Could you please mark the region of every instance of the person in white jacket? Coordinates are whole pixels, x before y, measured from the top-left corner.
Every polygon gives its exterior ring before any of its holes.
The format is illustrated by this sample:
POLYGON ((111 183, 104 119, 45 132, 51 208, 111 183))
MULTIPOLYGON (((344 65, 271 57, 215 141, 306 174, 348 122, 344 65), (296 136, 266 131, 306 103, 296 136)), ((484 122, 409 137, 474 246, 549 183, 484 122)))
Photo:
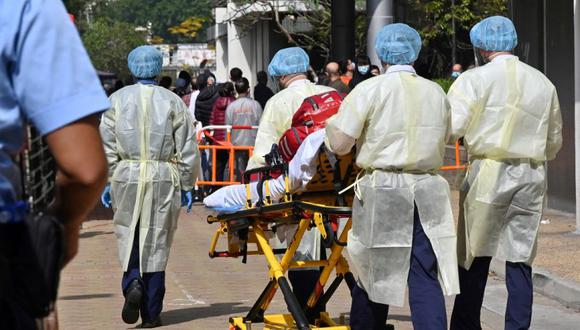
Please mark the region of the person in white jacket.
POLYGON ((491 258, 496 257, 506 261, 506 282, 508 293, 505 329, 526 329, 530 327, 533 295, 531 265, 535 255, 537 237, 546 189, 546 161, 554 159, 562 144, 562 122, 558 98, 554 85, 539 71, 523 63, 511 53, 517 44, 517 34, 513 24, 507 17, 495 16, 484 19, 471 29, 470 36, 476 54, 485 65, 469 70, 458 77, 448 92, 448 98, 451 105, 453 140, 463 137, 470 161, 466 177, 461 188, 459 224, 458 229, 458 256, 460 271, 461 293, 456 299, 451 322, 451 329, 480 329, 480 312, 491 258))
POLYGON ((133 50, 128 57, 129 69, 138 80, 136 84, 123 88, 110 96, 112 108, 103 114, 100 129, 109 166, 109 185, 103 195, 103 204, 113 207, 115 231, 118 245, 119 259, 124 271, 122 285, 125 301, 121 317, 127 323, 136 323, 141 313, 142 326, 147 328, 161 325, 160 313, 162 309, 165 290, 165 271, 181 207, 186 205, 191 209, 192 197, 191 193, 199 166, 199 154, 191 118, 185 103, 174 93, 156 85, 154 78, 161 70, 162 54, 152 46, 142 46, 133 50))
POLYGON ((443 163, 445 145, 450 129, 450 109, 444 91, 435 83, 419 76, 412 66, 421 48, 421 40, 417 31, 405 24, 389 24, 380 31, 375 42, 375 49, 386 68, 386 73, 361 82, 344 100, 337 115, 329 119, 326 129, 326 146, 339 155, 349 153, 356 142, 356 163, 363 170, 355 186, 355 198, 353 203, 352 228, 349 233, 347 250, 358 285, 353 288, 350 324, 352 330, 384 329, 390 305, 403 306, 405 298, 405 290, 407 286, 413 329, 447 329, 444 295, 453 295, 459 292, 456 252, 456 237, 450 199, 449 183, 436 172, 443 163))

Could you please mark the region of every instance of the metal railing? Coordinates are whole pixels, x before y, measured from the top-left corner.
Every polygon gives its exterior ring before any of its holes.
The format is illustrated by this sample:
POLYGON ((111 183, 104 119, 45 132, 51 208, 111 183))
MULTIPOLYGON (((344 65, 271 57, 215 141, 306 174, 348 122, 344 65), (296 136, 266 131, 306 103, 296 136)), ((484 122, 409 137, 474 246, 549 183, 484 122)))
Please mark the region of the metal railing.
POLYGON ((257 130, 258 126, 223 125, 210 125, 200 129, 197 134, 197 139, 201 153, 208 149, 211 153, 211 177, 209 181, 205 179, 197 182, 198 186, 210 185, 217 186, 223 186, 237 184, 242 183, 234 180, 235 176, 235 155, 236 151, 247 151, 250 157, 252 158, 254 146, 234 146, 231 141, 232 130, 257 130), (228 166, 229 164, 228 173, 229 175, 227 180, 221 181, 217 181, 217 154, 219 150, 228 150, 228 166), (226 141, 214 140, 212 134, 210 133, 216 130, 226 130, 226 141), (203 144, 205 138, 207 142, 214 143, 215 144, 203 144))
POLYGON ((54 200, 55 194, 56 168, 56 164, 47 144, 42 136, 37 131, 34 127, 28 125, 26 131, 25 147, 18 157, 21 171, 22 188, 22 198, 28 202, 31 212, 36 213, 45 211, 54 200))
MULTIPOLYGON (((212 125, 200 128, 197 134, 197 139, 200 151, 210 150, 211 154, 211 163, 210 180, 205 179, 197 182, 198 186, 210 185, 219 186, 238 184, 242 183, 233 179, 235 171, 234 164, 234 156, 236 151, 248 151, 250 158, 253 154, 254 146, 234 146, 231 142, 231 138, 232 130, 238 129, 243 130, 257 129, 259 126, 243 126, 221 125, 212 125), (217 181, 217 152, 220 150, 227 150, 229 156, 228 160, 229 170, 229 175, 227 180, 217 181), (216 130, 226 130, 226 141, 215 141, 210 133, 216 130), (204 138, 205 142, 214 144, 204 144, 204 138)), ((453 165, 442 166, 440 170, 444 171, 461 170, 465 169, 466 165, 461 163, 460 144, 458 140, 455 144, 455 157, 453 165)))
POLYGON ((455 160, 454 165, 451 165, 443 166, 439 169, 443 171, 454 170, 461 170, 465 169, 466 166, 463 164, 461 164, 460 149, 460 145, 459 141, 456 141, 455 146, 455 160))

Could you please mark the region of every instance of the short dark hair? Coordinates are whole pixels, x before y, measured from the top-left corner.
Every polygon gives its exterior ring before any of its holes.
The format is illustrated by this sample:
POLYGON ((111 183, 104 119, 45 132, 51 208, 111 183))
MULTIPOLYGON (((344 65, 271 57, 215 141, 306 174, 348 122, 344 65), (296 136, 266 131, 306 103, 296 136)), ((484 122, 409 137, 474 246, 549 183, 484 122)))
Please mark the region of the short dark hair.
POLYGON ((250 88, 248 79, 247 79, 244 77, 241 78, 241 79, 235 82, 235 89, 238 94, 246 93, 248 92, 250 88))
POLYGON ((243 75, 243 74, 242 70, 237 67, 235 67, 230 70, 230 79, 234 82, 235 82, 241 79, 243 75))
POLYGON ((368 56, 363 54, 361 54, 357 56, 357 66, 371 65, 370 60, 368 56))
POLYGON ((225 82, 227 83, 220 84, 218 90, 219 96, 223 97, 234 96, 234 86, 232 82, 225 82))
POLYGON ((184 79, 188 85, 192 80, 192 78, 188 71, 184 71, 183 70, 179 72, 178 77, 179 78, 184 79))
POLYGON ((268 76, 266 72, 264 71, 259 71, 257 74, 257 79, 258 83, 263 84, 267 84, 268 78, 268 76))
POLYGON ((339 72, 341 75, 346 73, 348 70, 348 59, 345 59, 338 61, 339 67, 339 72))
POLYGON ((204 73, 203 73, 199 75, 198 76, 196 80, 197 86, 200 91, 206 88, 207 86, 207 77, 209 76, 204 73))
POLYGON ((172 78, 168 76, 162 76, 159 82, 159 86, 166 88, 170 88, 172 84, 172 78))

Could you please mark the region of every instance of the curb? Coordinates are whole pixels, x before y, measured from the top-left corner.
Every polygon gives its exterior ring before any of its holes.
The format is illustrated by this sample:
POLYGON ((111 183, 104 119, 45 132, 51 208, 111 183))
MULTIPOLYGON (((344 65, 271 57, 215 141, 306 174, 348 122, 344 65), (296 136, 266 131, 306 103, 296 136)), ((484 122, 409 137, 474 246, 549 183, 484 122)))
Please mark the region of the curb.
MULTIPOLYGON (((532 279, 535 292, 537 292, 557 301, 565 306, 576 310, 580 310, 580 283, 565 279, 544 269, 538 268, 532 268, 532 279)), ((492 259, 489 269, 500 277, 505 279, 505 262, 500 260, 492 259)))

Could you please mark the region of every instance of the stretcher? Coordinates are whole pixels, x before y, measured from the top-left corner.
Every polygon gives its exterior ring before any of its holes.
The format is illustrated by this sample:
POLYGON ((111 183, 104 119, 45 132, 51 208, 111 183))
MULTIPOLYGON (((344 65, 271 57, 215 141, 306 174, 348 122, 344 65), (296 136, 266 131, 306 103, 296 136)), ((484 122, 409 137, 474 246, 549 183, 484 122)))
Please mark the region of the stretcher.
POLYGON ((345 281, 351 290, 356 283, 342 252, 346 245, 348 232, 351 228, 352 202, 352 195, 337 193, 355 181, 358 170, 354 164, 354 154, 336 158, 322 146, 318 153, 317 172, 301 194, 290 194, 288 175, 288 165, 275 158, 268 162, 272 165, 245 172, 245 183, 252 176, 259 175, 259 188, 260 196, 258 202, 252 205, 249 185, 245 185, 249 196, 246 208, 231 214, 224 214, 208 217, 208 222, 220 224, 211 241, 209 254, 211 258, 222 257, 242 258, 242 262, 246 261, 247 256, 263 255, 269 267, 269 282, 246 316, 230 318, 229 325, 231 330, 270 329, 321 329, 344 330, 350 328, 342 321, 335 321, 327 312, 318 312, 331 298, 341 283, 345 281), (305 306, 300 306, 296 297, 293 293, 286 276, 289 269, 311 268, 322 267, 321 275, 305 306), (315 230, 320 233, 324 247, 330 249, 330 254, 326 260, 302 261, 295 261, 294 256, 305 233, 310 230, 315 230), (290 243, 283 249, 273 248, 269 239, 279 227, 285 225, 295 225, 296 230, 290 243), (268 182, 276 173, 285 175, 286 191, 284 198, 278 204, 271 200, 268 190, 268 182), (289 314, 266 314, 269 306, 278 289, 282 292, 289 314), (218 241, 227 236, 228 249, 224 251, 217 251, 218 241), (338 236, 338 218, 347 222, 338 236), (330 285, 325 289, 333 270, 337 275, 330 285))

